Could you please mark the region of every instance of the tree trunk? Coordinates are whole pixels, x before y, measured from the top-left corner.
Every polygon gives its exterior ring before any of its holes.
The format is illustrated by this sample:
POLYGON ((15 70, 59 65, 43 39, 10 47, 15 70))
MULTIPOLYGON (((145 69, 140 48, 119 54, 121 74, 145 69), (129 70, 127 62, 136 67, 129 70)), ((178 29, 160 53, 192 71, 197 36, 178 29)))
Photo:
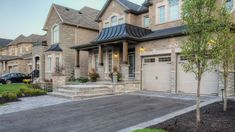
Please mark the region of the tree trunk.
POLYGON ((226 111, 227 111, 227 93, 228 79, 228 72, 227 68, 224 68, 224 76, 223 74, 224 78, 224 106, 223 110, 226 111))
POLYGON ((201 121, 200 108, 200 89, 201 79, 199 76, 198 81, 197 91, 196 104, 196 118, 197 124, 198 126, 201 121))

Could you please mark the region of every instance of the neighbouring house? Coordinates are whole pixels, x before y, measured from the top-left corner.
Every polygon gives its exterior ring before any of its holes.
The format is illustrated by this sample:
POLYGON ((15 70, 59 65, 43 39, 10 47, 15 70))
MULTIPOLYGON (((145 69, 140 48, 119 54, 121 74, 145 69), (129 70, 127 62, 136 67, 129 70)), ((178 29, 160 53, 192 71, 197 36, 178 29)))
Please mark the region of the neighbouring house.
MULTIPOLYGON (((104 6, 95 19, 99 24, 99 35, 93 40, 70 48, 77 50, 78 59, 79 57, 79 53, 85 51, 89 52, 89 69, 96 69, 100 76, 100 80, 111 80, 109 77, 109 73, 113 71, 113 67, 118 67, 118 68, 122 75, 122 80, 131 82, 132 80, 139 81, 141 85, 141 89, 145 90, 165 92, 176 93, 183 93, 192 94, 196 93, 196 88, 197 84, 193 74, 184 72, 182 65, 187 59, 179 53, 181 53, 180 45, 186 37, 185 31, 185 27, 182 23, 181 18, 181 11, 183 0, 146 0, 142 5, 138 5, 127 0, 107 0, 104 6)), ((219 95, 222 84, 219 68, 204 74, 201 87, 201 94, 219 95)), ((234 71, 231 71, 229 82, 229 94, 234 94, 234 71)), ((232 13, 235 13, 233 0, 230 0, 226 2, 232 13)), ((77 59, 76 64, 78 65, 82 64, 81 60, 77 59)))
POLYGON ((5 46, 1 51, 0 62, 0 74, 10 73, 14 72, 18 72, 28 74, 32 72, 32 44, 38 40, 42 36, 33 34, 27 37, 23 35, 18 36, 18 37, 6 45, 5 46))
POLYGON ((64 69, 64 73, 68 79, 73 76, 77 78, 80 77, 86 77, 88 72, 88 52, 86 51, 80 52, 80 58, 77 58, 81 61, 81 65, 76 65, 74 61, 76 58, 76 52, 69 47, 80 45, 80 44, 87 43, 91 40, 95 39, 99 32, 99 27, 97 22, 95 22, 95 18, 99 12, 98 10, 87 7, 83 7, 82 9, 78 10, 73 9, 59 5, 53 4, 51 7, 44 26, 43 28, 47 33, 44 39, 34 44, 32 58, 33 56, 33 68, 40 70, 39 80, 43 81, 44 80, 51 80, 56 67, 64 69))

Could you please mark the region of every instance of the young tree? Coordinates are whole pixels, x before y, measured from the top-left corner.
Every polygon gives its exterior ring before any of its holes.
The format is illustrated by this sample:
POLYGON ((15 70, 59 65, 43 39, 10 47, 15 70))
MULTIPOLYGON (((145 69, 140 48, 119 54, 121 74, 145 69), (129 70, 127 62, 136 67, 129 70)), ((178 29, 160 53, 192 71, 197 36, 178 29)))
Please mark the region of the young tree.
POLYGON ((235 36, 234 31, 231 30, 234 29, 233 25, 230 11, 226 8, 225 3, 218 9, 218 14, 217 18, 218 26, 216 33, 217 37, 217 40, 216 44, 218 51, 216 54, 217 55, 214 59, 221 65, 222 71, 222 75, 224 87, 224 108, 223 108, 225 112, 227 109, 227 96, 228 82, 229 70, 235 68, 233 67, 234 63, 234 52, 235 36))
POLYGON ((181 47, 182 49, 182 54, 187 58, 187 62, 183 65, 183 67, 186 72, 190 72, 194 73, 198 83, 197 82, 196 104, 196 116, 197 124, 199 124, 201 120, 200 111, 200 90, 201 80, 204 72, 208 71, 210 68, 211 57, 210 55, 214 50, 213 51, 213 46, 210 45, 210 43, 214 43, 214 37, 215 37, 213 32, 216 26, 214 15, 216 11, 216 0, 184 0, 183 8, 182 11, 182 15, 184 23, 186 26, 187 39, 184 41, 181 47))

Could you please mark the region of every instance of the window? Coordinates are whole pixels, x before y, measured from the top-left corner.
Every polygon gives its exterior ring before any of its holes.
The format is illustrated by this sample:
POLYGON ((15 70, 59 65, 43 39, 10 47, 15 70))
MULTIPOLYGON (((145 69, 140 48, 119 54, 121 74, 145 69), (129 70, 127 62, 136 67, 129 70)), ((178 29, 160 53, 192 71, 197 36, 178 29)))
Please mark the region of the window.
POLYGON ((48 56, 47 57, 47 71, 50 72, 51 72, 51 69, 52 59, 50 55, 48 56))
POLYGON ((105 28, 109 27, 109 22, 106 22, 105 24, 105 28))
POLYGON ((171 57, 161 57, 163 58, 159 58, 159 62, 170 62, 171 61, 171 57))
POLYGON ((111 26, 113 26, 117 25, 117 16, 113 16, 111 19, 111 26))
POLYGON ((147 58, 149 59, 144 59, 144 63, 155 63, 155 58, 147 58))
POLYGON ((112 50, 109 50, 108 53, 108 68, 109 72, 112 72, 112 66, 113 68, 112 61, 112 57, 113 59, 112 54, 112 50))
POLYGON ((171 20, 175 20, 179 19, 179 0, 168 0, 169 4, 169 19, 171 20))
POLYGON ((52 40, 53 44, 58 43, 59 43, 59 27, 60 26, 56 25, 54 27, 53 25, 52 32, 52 40))
POLYGON ((165 6, 160 6, 162 7, 159 7, 158 11, 159 9, 159 23, 161 23, 165 22, 165 6))
POLYGON ((119 24, 123 24, 124 22, 124 18, 119 18, 118 23, 119 24))
POLYGON ((150 20, 149 15, 144 16, 144 20, 143 18, 144 23, 144 27, 149 27, 150 23, 150 20))
POLYGON ((233 9, 234 4, 234 0, 226 0, 226 5, 225 5, 229 12, 230 11, 233 9))
POLYGON ((59 67, 60 65, 60 57, 58 56, 56 56, 56 67, 59 67))

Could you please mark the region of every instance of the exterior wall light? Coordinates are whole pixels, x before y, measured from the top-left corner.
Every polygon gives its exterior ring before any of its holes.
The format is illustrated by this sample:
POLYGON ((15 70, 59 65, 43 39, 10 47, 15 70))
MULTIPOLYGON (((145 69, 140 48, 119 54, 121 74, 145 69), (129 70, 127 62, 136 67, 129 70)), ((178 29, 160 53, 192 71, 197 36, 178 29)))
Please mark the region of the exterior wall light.
POLYGON ((142 53, 146 50, 145 49, 143 46, 141 47, 140 48, 139 50, 141 54, 142 53))
POLYGON ((114 58, 118 58, 118 53, 116 53, 118 52, 114 53, 114 58))

